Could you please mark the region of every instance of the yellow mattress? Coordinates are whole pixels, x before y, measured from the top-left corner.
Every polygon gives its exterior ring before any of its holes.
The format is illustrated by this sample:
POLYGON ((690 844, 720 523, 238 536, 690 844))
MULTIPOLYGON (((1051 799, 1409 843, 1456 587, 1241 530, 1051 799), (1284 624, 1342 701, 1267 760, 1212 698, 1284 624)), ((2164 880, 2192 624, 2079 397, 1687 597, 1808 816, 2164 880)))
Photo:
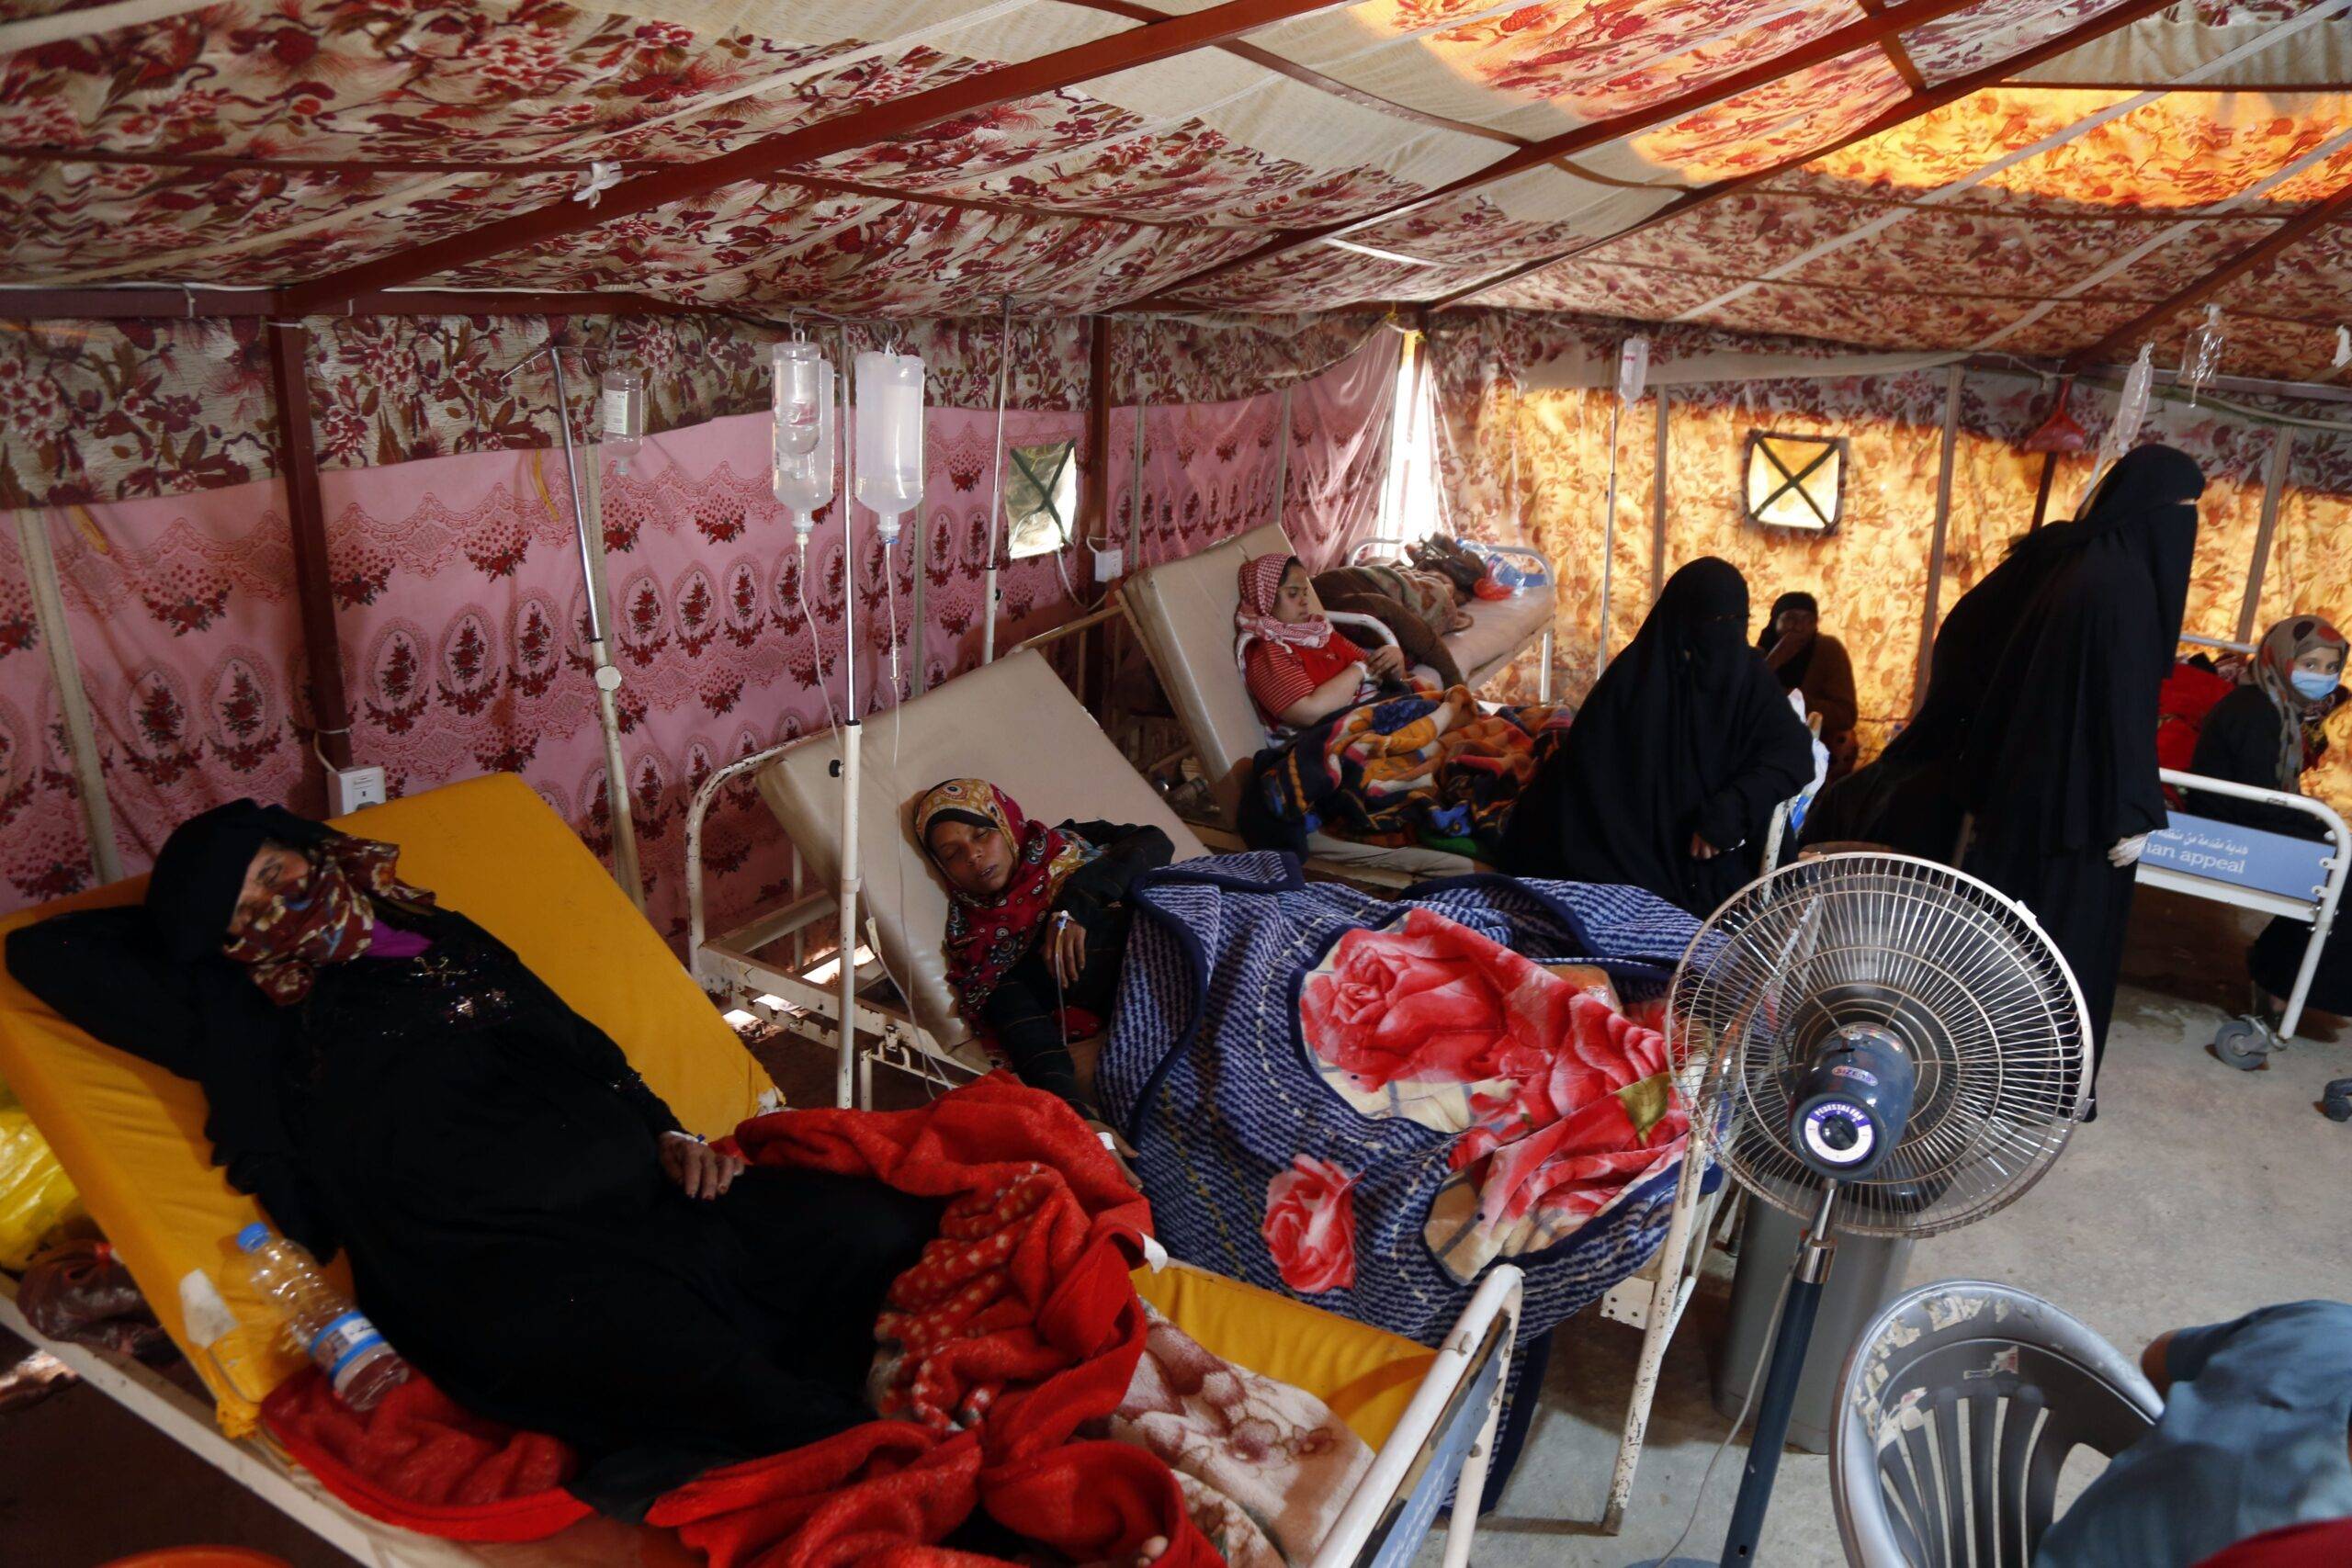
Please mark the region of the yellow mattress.
POLYGON ((1409 1340, 1268 1291, 1179 1263, 1156 1273, 1139 1269, 1133 1276, 1138 1293, 1205 1348, 1229 1361, 1314 1393, 1375 1450, 1393 1430, 1437 1354, 1409 1340))
MULTIPOLYGON (((497 935, 575 1009, 606 1031, 689 1129, 715 1135, 752 1113, 767 1079, 664 943, 566 824, 514 774, 496 774, 444 787, 342 819, 350 831, 402 846, 401 874, 497 935)), ((0 1077, 17 1092, 167 1329, 187 1349, 180 1307, 180 1280, 200 1268, 220 1283, 235 1231, 264 1215, 255 1202, 228 1187, 202 1135, 205 1104, 198 1086, 91 1040, 0 973, 0 1077)), ((239 1437, 253 1427, 257 1402, 300 1363, 298 1356, 243 1331, 190 1358, 213 1390, 223 1430, 239 1437)), ((1 919, 0 933, 64 909, 131 902, 144 888, 141 877, 1 919)), ((253 1308, 229 1291, 231 1307, 253 1308)))

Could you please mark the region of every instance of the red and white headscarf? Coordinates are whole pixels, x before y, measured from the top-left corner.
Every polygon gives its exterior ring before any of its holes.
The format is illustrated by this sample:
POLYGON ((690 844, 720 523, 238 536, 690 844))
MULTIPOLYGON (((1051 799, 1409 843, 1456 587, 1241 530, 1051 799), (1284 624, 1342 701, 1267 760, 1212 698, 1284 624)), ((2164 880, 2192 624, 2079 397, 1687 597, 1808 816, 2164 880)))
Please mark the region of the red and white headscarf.
POLYGON ((915 837, 927 854, 933 854, 929 831, 937 822, 953 819, 1003 834, 1016 858, 1012 876, 1004 890, 992 897, 975 896, 951 886, 944 948, 946 977, 968 1022, 978 1024, 986 1000, 1005 975, 1035 944, 1064 882, 1071 874, 1101 854, 1100 849, 1087 840, 1028 818, 1012 797, 981 778, 957 778, 935 785, 917 803, 912 816, 915 837))
POLYGON ((1328 643, 1336 631, 1331 622, 1320 615, 1296 622, 1285 622, 1276 618, 1274 612, 1281 583, 1289 568, 1298 562, 1295 556, 1271 553, 1246 559, 1238 570, 1238 602, 1235 615, 1237 632, 1235 654, 1238 664, 1242 664, 1248 646, 1255 639, 1297 647, 1321 648, 1328 643))

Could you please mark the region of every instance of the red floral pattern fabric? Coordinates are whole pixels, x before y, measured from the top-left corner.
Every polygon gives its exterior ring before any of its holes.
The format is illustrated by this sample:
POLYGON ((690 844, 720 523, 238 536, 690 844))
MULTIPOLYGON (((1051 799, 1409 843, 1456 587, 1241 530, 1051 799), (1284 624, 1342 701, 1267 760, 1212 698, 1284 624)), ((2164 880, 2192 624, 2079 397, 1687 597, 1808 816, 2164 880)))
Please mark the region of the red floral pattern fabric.
POLYGON ((1285 1285, 1306 1295, 1352 1288, 1356 1276, 1355 1225, 1352 1194, 1353 1177, 1330 1162, 1301 1153, 1269 1182, 1262 1235, 1285 1285))
MULTIPOLYGON (((1470 1281, 1493 1258, 1552 1247, 1680 1154, 1689 1112, 1668 1079, 1662 1036, 1623 1017, 1604 975, 1571 965, 1556 973, 1445 917, 1417 906, 1391 927, 1350 930, 1301 985, 1301 1035, 1324 1083, 1357 1111, 1373 1118, 1401 1117, 1456 1136, 1446 1154, 1452 1175, 1434 1198, 1424 1233, 1434 1254, 1456 1280, 1470 1281)), ((1336 1274, 1345 1174, 1304 1155, 1270 1190, 1266 1238, 1293 1289, 1337 1289, 1352 1279, 1352 1216, 1345 1223, 1347 1280, 1306 1286, 1293 1275, 1326 1280, 1336 1274)))

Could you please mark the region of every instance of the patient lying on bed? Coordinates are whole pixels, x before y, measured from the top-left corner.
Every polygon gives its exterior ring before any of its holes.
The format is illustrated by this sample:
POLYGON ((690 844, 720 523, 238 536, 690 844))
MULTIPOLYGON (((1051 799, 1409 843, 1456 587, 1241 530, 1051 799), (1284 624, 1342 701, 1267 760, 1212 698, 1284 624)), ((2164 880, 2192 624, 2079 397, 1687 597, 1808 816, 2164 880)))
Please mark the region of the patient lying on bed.
POLYGON ((871 1181, 795 1168, 748 1168, 686 1134, 610 1038, 571 1009, 490 932, 397 877, 397 850, 243 800, 185 823, 159 854, 144 906, 62 915, 12 934, 6 964, 27 987, 96 1038, 203 1084, 215 1160, 292 1235, 323 1256, 347 1249, 361 1305, 409 1360, 474 1414, 563 1438, 583 1457, 572 1491, 605 1510, 633 1517, 651 1497, 715 1463, 790 1449, 869 1420, 862 1393, 883 1292, 936 1232, 937 1205, 871 1181))
POLYGON ((1053 829, 1028 818, 1010 796, 984 780, 961 777, 934 785, 915 806, 911 830, 947 884, 951 900, 945 939, 947 978, 967 1023, 994 1032, 998 1047, 1024 1083, 1057 1095, 1090 1122, 1100 1115, 1079 1082, 1062 1014, 1072 1009, 1106 1020, 1115 994, 1129 927, 1125 896, 1137 874, 1170 863, 1174 846, 1159 828, 1072 821, 1053 829))

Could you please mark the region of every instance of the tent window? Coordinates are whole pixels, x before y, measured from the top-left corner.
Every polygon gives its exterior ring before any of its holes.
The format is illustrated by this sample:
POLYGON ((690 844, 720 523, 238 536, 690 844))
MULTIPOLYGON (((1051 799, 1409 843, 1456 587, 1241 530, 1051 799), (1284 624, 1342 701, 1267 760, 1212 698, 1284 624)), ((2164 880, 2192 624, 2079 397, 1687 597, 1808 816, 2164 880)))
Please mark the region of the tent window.
POLYGON ((1008 452, 1005 497, 1006 519, 1012 559, 1057 553, 1066 547, 1072 538, 1078 491, 1078 466, 1074 457, 1074 440, 1012 447, 1008 452))
POLYGON ((1766 526, 1816 532, 1832 531, 1840 518, 1848 446, 1844 438, 1792 435, 1752 431, 1746 446, 1746 495, 1748 518, 1766 526))

